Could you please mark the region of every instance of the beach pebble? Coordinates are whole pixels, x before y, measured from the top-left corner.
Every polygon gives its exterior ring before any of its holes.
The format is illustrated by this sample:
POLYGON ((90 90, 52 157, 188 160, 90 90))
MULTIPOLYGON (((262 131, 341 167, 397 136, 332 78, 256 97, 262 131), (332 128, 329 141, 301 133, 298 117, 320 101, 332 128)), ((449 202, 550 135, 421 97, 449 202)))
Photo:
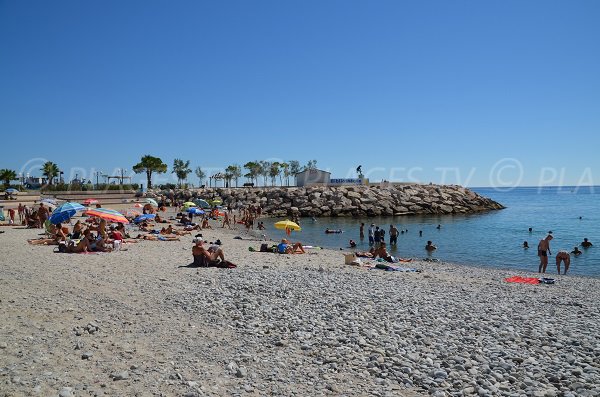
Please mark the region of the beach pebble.
POLYGON ((73 395, 72 390, 74 390, 70 387, 63 387, 59 392, 59 397, 72 397, 73 395))
POLYGON ((125 380, 129 379, 129 373, 126 371, 122 371, 120 372, 116 372, 112 374, 111 373, 111 378, 115 381, 125 380))

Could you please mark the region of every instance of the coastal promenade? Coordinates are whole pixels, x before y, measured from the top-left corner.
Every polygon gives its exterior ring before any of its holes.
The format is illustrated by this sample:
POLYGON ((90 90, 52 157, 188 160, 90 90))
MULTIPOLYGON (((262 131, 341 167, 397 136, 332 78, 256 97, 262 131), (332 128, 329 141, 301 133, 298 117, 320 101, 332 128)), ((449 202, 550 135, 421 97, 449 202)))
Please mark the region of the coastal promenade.
POLYGON ((341 250, 310 250, 304 255, 281 255, 248 251, 262 242, 241 232, 218 229, 201 231, 208 241, 222 240, 226 258, 239 266, 234 270, 180 267, 191 263, 191 236, 178 241, 129 243, 126 250, 103 254, 58 254, 49 246, 29 246, 25 239, 37 237, 41 230, 4 227, 0 236, 0 395, 81 396, 125 395, 206 396, 240 395, 379 396, 600 396, 599 348, 600 279, 558 276, 554 285, 509 284, 503 278, 516 275, 537 277, 534 273, 416 261, 406 264, 420 272, 389 272, 345 265, 341 250))

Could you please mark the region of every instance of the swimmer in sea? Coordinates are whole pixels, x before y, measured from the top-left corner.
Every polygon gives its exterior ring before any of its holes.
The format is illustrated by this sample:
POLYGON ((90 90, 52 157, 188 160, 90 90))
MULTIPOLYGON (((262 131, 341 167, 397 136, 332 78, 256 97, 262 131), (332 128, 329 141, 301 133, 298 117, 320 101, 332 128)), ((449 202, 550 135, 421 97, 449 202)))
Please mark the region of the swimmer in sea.
POLYGON ((583 242, 580 245, 584 248, 588 248, 593 246, 593 244, 592 243, 588 241, 588 238, 584 238, 583 242))
POLYGON ((578 256, 582 254, 583 253, 576 245, 571 252, 573 254, 576 256, 578 256))
POLYGON ((524 241, 523 246, 524 249, 528 249, 529 247, 528 242, 526 241, 524 241))
POLYGON ((353 242, 355 241, 351 239, 349 242, 349 246, 352 248, 355 248, 357 246, 356 242, 353 242))

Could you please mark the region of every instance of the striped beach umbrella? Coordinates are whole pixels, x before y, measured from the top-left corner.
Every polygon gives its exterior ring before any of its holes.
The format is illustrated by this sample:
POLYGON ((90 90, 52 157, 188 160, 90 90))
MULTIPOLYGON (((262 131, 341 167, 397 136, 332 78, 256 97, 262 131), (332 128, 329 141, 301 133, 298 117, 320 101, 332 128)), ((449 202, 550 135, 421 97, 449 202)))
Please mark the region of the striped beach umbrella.
POLYGON ((118 211, 106 208, 95 208, 97 209, 91 209, 87 210, 84 214, 92 217, 96 217, 107 220, 107 221, 124 223, 130 223, 125 216, 118 211))

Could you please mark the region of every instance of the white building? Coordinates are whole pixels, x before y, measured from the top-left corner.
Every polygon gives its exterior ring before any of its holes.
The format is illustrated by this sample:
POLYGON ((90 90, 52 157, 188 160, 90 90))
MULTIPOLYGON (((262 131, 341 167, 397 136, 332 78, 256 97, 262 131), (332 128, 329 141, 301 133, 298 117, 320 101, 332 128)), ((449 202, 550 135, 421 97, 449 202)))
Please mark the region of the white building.
POLYGON ((296 185, 300 187, 304 186, 315 185, 328 185, 330 181, 331 173, 329 172, 316 169, 309 169, 296 174, 296 185))

